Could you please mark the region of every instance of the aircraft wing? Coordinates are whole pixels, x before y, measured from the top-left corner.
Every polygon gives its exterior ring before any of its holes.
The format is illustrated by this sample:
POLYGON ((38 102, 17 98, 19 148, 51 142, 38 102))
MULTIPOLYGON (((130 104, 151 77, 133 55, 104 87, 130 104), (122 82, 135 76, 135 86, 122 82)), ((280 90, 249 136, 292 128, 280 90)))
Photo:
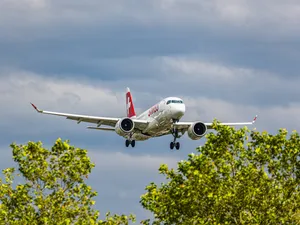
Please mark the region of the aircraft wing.
MULTIPOLYGON (((89 129, 93 129, 98 128, 98 130, 114 130, 111 128, 99 128, 101 125, 105 125, 113 127, 115 127, 116 123, 123 118, 104 117, 92 116, 75 114, 63 113, 58 112, 46 111, 38 109, 35 105, 31 103, 33 107, 38 113, 52 115, 65 117, 67 119, 73 120, 77 121, 78 124, 82 122, 94 123, 98 126, 94 128, 92 127, 88 127, 89 129)), ((135 125, 135 129, 142 130, 148 125, 148 122, 143 120, 131 119, 133 120, 135 125)))
MULTIPOLYGON (((254 121, 248 122, 234 122, 224 123, 220 123, 220 125, 235 126, 241 126, 250 125, 254 124, 257 118, 257 115, 256 115, 253 120, 254 121)), ((174 124, 174 128, 178 129, 179 130, 184 131, 188 130, 188 128, 195 122, 179 122, 174 124)), ((207 127, 208 129, 212 129, 212 124, 214 123, 204 123, 207 127)))

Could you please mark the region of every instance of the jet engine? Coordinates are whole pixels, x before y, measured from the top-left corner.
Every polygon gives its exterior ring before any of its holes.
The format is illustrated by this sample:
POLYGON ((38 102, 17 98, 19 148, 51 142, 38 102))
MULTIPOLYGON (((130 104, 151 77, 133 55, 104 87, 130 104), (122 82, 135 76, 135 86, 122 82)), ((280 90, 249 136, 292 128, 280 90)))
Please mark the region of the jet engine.
POLYGON ((123 136, 133 131, 134 127, 134 121, 133 123, 132 119, 128 118, 124 118, 122 119, 121 119, 117 122, 115 126, 115 130, 118 135, 123 136))
POLYGON ((193 140, 198 140, 200 139, 206 134, 207 130, 207 126, 202 122, 196 122, 194 123, 189 127, 187 133, 188 131, 188 136, 193 140))

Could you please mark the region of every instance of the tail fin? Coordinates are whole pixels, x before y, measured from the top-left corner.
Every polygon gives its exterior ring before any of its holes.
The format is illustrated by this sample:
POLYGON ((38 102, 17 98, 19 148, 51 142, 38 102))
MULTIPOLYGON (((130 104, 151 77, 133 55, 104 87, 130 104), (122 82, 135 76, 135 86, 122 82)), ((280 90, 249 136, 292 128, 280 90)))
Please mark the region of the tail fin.
POLYGON ((132 117, 136 117, 136 115, 133 102, 132 97, 130 91, 130 90, 127 86, 126 97, 126 105, 127 113, 127 117, 131 118, 132 117))

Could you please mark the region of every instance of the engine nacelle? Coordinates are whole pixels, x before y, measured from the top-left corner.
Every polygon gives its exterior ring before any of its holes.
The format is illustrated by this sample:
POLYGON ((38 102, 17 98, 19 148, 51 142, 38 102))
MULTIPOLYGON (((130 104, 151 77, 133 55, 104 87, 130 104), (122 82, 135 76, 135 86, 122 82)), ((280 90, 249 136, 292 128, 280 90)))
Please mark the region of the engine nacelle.
POLYGON ((196 122, 190 126, 187 132, 188 132, 188 136, 193 140, 198 140, 202 138, 206 133, 207 131, 207 126, 202 122, 196 122))
POLYGON ((122 119, 121 119, 116 123, 115 128, 116 133, 121 136, 126 136, 124 135, 128 134, 133 131, 134 127, 134 121, 133 123, 132 119, 128 118, 124 118, 122 119))

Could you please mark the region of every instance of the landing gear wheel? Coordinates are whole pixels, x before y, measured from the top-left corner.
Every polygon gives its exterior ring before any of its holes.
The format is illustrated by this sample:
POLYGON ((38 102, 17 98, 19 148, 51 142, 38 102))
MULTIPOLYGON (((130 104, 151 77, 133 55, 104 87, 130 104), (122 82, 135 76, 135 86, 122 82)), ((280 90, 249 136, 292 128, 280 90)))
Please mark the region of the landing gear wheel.
POLYGON ((135 147, 135 140, 132 140, 131 142, 131 146, 134 147, 135 147))
POLYGON ((178 151, 180 147, 180 143, 178 141, 175 145, 175 146, 178 151))
POLYGON ((126 139, 125 144, 127 148, 130 144, 130 141, 128 140, 127 141, 126 139))
POLYGON ((173 149, 174 147, 174 142, 171 142, 170 145, 170 149, 173 149))

